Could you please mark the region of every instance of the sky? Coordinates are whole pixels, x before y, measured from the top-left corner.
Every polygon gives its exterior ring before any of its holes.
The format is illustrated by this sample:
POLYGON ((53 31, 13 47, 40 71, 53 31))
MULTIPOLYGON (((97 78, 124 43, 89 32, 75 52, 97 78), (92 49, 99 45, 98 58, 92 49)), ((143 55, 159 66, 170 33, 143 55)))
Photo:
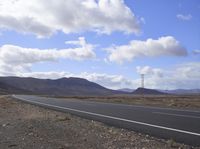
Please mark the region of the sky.
POLYGON ((0 0, 0 76, 8 76, 31 77, 46 79, 56 79, 64 77, 81 77, 97 83, 111 89, 128 88, 137 89, 140 85, 140 74, 145 74, 145 88, 163 89, 167 90, 172 89, 195 89, 200 88, 200 0, 155 0, 151 1, 141 0, 33 0, 29 1, 25 0, 0 0))

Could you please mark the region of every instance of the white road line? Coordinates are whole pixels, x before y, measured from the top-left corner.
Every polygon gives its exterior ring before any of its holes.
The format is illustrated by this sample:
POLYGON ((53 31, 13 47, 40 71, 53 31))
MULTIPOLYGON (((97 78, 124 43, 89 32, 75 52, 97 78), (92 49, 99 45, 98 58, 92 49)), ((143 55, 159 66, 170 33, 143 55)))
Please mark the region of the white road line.
POLYGON ((200 113, 200 111, 194 110, 181 109, 177 109, 162 107, 154 107, 148 106, 144 106, 140 105, 142 106, 138 105, 126 105, 129 106, 140 107, 145 108, 154 109, 167 110, 178 111, 185 112, 189 112, 200 113))
POLYGON ((36 101, 31 101, 21 97, 18 97, 14 95, 11 95, 14 97, 21 100, 26 101, 30 103, 35 103, 40 105, 47 106, 55 108, 63 109, 76 112, 83 113, 90 115, 91 115, 107 118, 111 119, 118 120, 122 121, 127 122, 138 124, 152 127, 157 128, 173 131, 177 132, 182 133, 198 136, 200 136, 200 134, 198 133, 188 131, 172 128, 156 125, 142 122, 131 120, 126 119, 122 118, 115 117, 101 114, 89 112, 75 109, 64 107, 54 105, 43 103, 36 101))
MULTIPOLYGON (((135 105, 122 104, 118 103, 108 103, 97 101, 92 101, 88 100, 87 103, 96 103, 104 105, 106 104, 107 105, 117 105, 129 107, 144 108, 152 109, 167 110, 176 111, 187 112, 196 113, 200 113, 200 109, 199 111, 197 110, 181 109, 170 108, 164 107, 157 107, 151 106, 135 105)), ((70 100, 74 101, 78 101, 84 103, 82 102, 86 102, 87 101, 82 101, 78 99, 71 99, 65 98, 63 99, 68 99, 70 102, 70 100)), ((44 98, 56 99, 57 98, 49 97, 41 97, 44 98)))
MULTIPOLYGON (((111 105, 117 105, 130 107, 134 107, 138 108, 136 107, 143 108, 153 109, 166 110, 179 111, 183 112, 187 112, 200 113, 200 109, 199 111, 197 110, 182 109, 169 108, 165 107, 159 107, 149 106, 135 105, 122 104, 118 103, 106 103, 98 101, 90 101, 88 100, 87 102, 94 103, 102 104, 106 105, 104 104, 111 105)), ((71 99, 74 100, 84 102, 85 102, 87 101, 83 101, 76 99, 71 99)), ((53 98, 49 97, 52 99, 56 99, 57 98, 53 98)))
POLYGON ((168 113, 162 112, 152 112, 152 113, 164 115, 175 116, 183 117, 194 118, 200 119, 200 117, 198 116, 187 115, 177 114, 168 113))

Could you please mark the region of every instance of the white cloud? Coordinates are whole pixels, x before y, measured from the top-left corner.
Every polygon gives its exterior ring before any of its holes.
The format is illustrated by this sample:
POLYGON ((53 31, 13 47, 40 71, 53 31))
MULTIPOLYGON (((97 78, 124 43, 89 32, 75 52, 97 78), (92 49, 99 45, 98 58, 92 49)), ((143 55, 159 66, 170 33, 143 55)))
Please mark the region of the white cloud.
POLYGON ((200 54, 200 50, 193 50, 193 54, 197 55, 200 54))
POLYGON ((160 37, 160 38, 156 40, 152 39, 148 39, 145 41, 135 40, 131 41, 128 45, 114 46, 107 49, 106 49, 110 54, 108 59, 112 62, 122 63, 125 61, 130 61, 137 57, 146 57, 167 56, 186 56, 187 54, 187 50, 182 46, 180 44, 174 37, 170 36, 165 36, 167 37, 160 37))
POLYGON ((100 84, 109 88, 116 89, 127 87, 133 87, 131 86, 132 84, 131 80, 128 79, 121 75, 110 75, 103 73, 105 74, 91 73, 83 73, 79 76, 85 78, 89 80, 97 83, 100 84))
POLYGON ((177 14, 176 16, 179 20, 188 21, 192 19, 192 15, 190 14, 185 15, 181 14, 177 14))
POLYGON ((18 76, 23 77, 31 77, 43 79, 57 79, 65 77, 75 77, 75 75, 71 73, 63 71, 58 72, 54 71, 50 71, 48 72, 27 72, 18 74, 18 76))
POLYGON ((191 63, 186 63, 178 65, 177 64, 176 70, 173 77, 175 78, 176 77, 184 78, 194 80, 192 79, 199 80, 200 82, 200 62, 189 62, 191 63))
POLYGON ((141 23, 146 24, 146 22, 144 18, 142 16, 140 19, 141 23))
POLYGON ((151 68, 150 66, 146 66, 142 67, 141 66, 137 66, 136 69, 137 73, 147 75, 155 75, 159 77, 162 77, 163 75, 163 73, 161 69, 157 68, 151 68))
POLYGON ((46 25, 39 22, 33 18, 27 17, 20 18, 16 18, 12 16, 1 16, 1 13, 0 15, 0 29, 10 29, 15 30, 22 33, 26 34, 27 33, 31 33, 36 34, 38 38, 47 37, 51 36, 55 31, 49 26, 46 26, 46 25))
POLYGON ((47 0, 33 0, 29 1, 25 0, 0 0, 0 29, 6 29, 15 30, 19 32, 25 33, 31 33, 37 35, 37 37, 47 37, 58 31, 62 31, 67 34, 73 32, 88 31, 92 31, 109 34, 114 31, 121 31, 127 33, 133 33, 137 34, 140 32, 139 21, 141 19, 137 19, 132 11, 126 5, 123 0, 47 0))
POLYGON ((66 59, 80 60, 91 59, 95 58, 96 55, 93 50, 94 46, 90 44, 86 43, 85 39, 84 37, 80 37, 78 41, 74 41, 78 47, 74 48, 62 49, 41 49, 25 48, 13 45, 3 45, 0 49, 0 70, 1 74, 10 74, 18 72, 24 72, 29 71, 32 65, 32 64, 40 62, 51 61, 55 61, 61 58, 66 59))
MULTIPOLYGON (((166 70, 155 68, 151 68, 150 66, 140 67, 139 71, 140 70, 146 72, 147 75, 145 75, 145 86, 148 88, 167 89, 189 89, 200 88, 200 63, 198 62, 188 62, 190 63, 185 63, 177 65, 173 68, 166 70), (160 70, 158 71, 163 73, 162 77, 158 76, 155 70, 160 70)), ((136 84, 139 85, 140 85, 138 81, 136 84)))

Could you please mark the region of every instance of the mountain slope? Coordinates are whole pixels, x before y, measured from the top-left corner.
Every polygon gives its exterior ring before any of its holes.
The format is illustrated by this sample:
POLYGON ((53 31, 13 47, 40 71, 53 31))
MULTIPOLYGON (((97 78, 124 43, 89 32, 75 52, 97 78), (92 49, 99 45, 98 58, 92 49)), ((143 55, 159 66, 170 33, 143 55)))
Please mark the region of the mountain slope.
POLYGON ((22 89, 17 88, 7 84, 0 82, 0 94, 14 94, 23 93, 23 92, 28 94, 32 92, 30 92, 22 89))
POLYGON ((9 93, 13 90, 13 93, 16 93, 15 90, 18 90, 17 94, 18 93, 24 94, 29 93, 36 94, 55 95, 107 95, 111 94, 122 93, 122 92, 108 89, 97 84, 81 78, 63 78, 55 80, 45 79, 28 78, 12 77, 0 77, 0 82, 1 84, 0 89, 5 91, 10 90, 9 93), (8 86, 11 88, 6 88, 6 86, 8 86))
POLYGON ((161 91, 164 92, 172 94, 200 94, 200 89, 176 89, 174 90, 165 90, 161 91))
POLYGON ((141 88, 139 88, 137 89, 136 90, 132 92, 132 94, 136 94, 141 95, 141 94, 148 95, 162 95, 167 94, 153 89, 141 88))

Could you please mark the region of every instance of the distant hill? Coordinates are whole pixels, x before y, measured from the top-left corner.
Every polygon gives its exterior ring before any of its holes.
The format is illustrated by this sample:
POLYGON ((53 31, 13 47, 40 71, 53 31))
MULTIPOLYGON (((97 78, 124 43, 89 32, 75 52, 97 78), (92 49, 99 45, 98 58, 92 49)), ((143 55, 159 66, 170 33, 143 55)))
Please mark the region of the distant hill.
POLYGON ((162 92, 161 92, 157 90, 144 88, 137 88, 136 90, 132 92, 132 94, 136 94, 141 95, 141 94, 148 95, 162 95, 167 94, 162 92))
POLYGON ((137 94, 141 95, 142 93, 150 95, 174 94, 200 94, 200 89, 193 89, 187 90, 183 89, 171 90, 158 90, 143 88, 139 88, 135 90, 126 88, 117 90, 114 90, 108 89, 96 83, 86 80, 86 79, 70 77, 71 78, 63 78, 55 80, 47 79, 28 78, 16 77, 0 77, 0 94, 35 94, 48 95, 69 96, 96 96, 94 95, 100 96, 118 94, 137 94))
POLYGON ((125 92, 130 93, 134 91, 134 89, 124 88, 120 89, 118 89, 118 91, 122 91, 125 92))
POLYGON ((82 95, 104 95, 117 94, 124 93, 124 92, 108 89, 100 85, 93 82, 91 82, 85 79, 79 78, 72 78, 74 77, 67 78, 63 78, 55 80, 47 79, 26 78, 16 77, 0 77, 0 91, 7 93, 31 94, 54 95, 71 95, 75 96, 82 95))
POLYGON ((173 94, 200 94, 200 89, 177 89, 173 90, 160 90, 163 92, 173 94))
POLYGON ((27 91, 22 89, 17 88, 7 84, 0 82, 0 94, 16 94, 26 92, 27 93, 31 93, 27 91))

